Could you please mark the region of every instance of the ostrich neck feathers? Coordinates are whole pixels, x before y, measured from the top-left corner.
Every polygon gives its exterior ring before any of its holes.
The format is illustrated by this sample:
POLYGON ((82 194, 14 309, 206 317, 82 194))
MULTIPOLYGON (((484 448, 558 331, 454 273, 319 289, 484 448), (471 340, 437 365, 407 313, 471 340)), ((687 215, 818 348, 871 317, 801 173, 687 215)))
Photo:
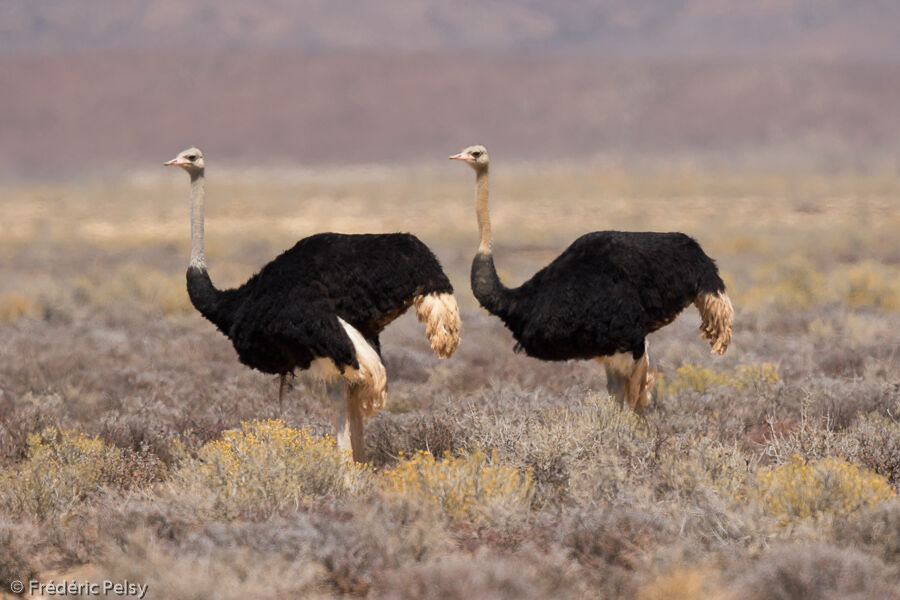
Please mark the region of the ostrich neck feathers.
POLYGON ((191 225, 191 255, 187 275, 187 286, 190 299, 195 308, 206 318, 227 334, 232 322, 229 312, 232 303, 228 301, 236 294, 235 290, 220 291, 213 285, 207 271, 204 248, 204 218, 205 184, 204 170, 191 173, 190 203, 191 225))
POLYGON ((487 165, 478 170, 476 180, 476 214, 479 232, 479 253, 490 253, 492 250, 492 239, 490 219, 488 206, 489 184, 489 169, 487 165))
POLYGON ((190 266, 206 270, 204 246, 204 218, 205 184, 204 171, 191 172, 190 202, 191 234, 191 249, 190 266))
POLYGON ((478 252, 473 260, 471 272, 471 286, 474 295, 484 309, 504 320, 508 317, 512 305, 511 300, 512 291, 501 283, 497 274, 491 252, 484 253, 478 252))
POLYGON ((486 166, 477 171, 476 182, 476 214, 479 232, 479 246, 477 254, 473 260, 471 274, 471 284, 473 293, 478 301, 488 311, 503 318, 507 315, 510 307, 510 290, 501 283, 497 274, 492 255, 492 243, 491 228, 488 204, 489 190, 489 176, 488 167, 486 166))

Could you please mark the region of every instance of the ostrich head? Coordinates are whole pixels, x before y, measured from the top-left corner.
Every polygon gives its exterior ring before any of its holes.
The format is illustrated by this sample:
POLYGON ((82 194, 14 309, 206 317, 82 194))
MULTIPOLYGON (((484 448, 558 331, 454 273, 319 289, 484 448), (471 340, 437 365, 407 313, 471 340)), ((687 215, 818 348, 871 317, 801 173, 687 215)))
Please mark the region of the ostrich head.
POLYGON ((192 147, 181 152, 173 159, 163 164, 166 166, 180 166, 192 175, 203 171, 205 167, 203 156, 201 151, 197 147, 192 147))
POLYGON ((453 160, 459 160, 465 162, 478 172, 488 167, 489 161, 489 157, 486 148, 482 145, 475 145, 466 148, 458 154, 448 157, 453 160))

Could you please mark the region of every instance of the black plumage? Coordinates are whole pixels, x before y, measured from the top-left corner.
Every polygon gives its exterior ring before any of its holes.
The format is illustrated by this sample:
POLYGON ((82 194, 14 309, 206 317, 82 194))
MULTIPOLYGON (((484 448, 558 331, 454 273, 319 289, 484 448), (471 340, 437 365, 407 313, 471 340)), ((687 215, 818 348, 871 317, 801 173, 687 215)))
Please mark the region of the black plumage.
POLYGON ((499 280, 492 257, 488 196, 489 156, 481 145, 468 148, 449 158, 464 161, 476 170, 476 213, 481 244, 472 264, 471 287, 481 306, 504 321, 517 341, 516 349, 541 360, 599 359, 605 364, 609 391, 639 411, 648 403, 653 380, 646 351, 646 335, 673 321, 688 304, 696 303, 702 317, 701 336, 709 339, 714 353, 723 353, 730 341, 733 310, 714 261, 705 254, 697 242, 683 233, 599 231, 581 236, 557 258, 518 288, 506 288, 499 280))
POLYGON ((716 294, 726 290, 715 264, 692 238, 682 233, 600 231, 581 236, 557 258, 516 289, 505 288, 498 280, 491 253, 479 253, 473 261, 471 274, 472 290, 480 305, 504 321, 522 349, 529 355, 544 360, 588 359, 629 351, 636 360, 645 353, 645 335, 669 323, 702 293, 716 294))
POLYGON ((404 313, 418 296, 443 293, 451 294, 453 290, 437 259, 427 246, 410 233, 345 235, 324 232, 303 239, 269 263, 239 288, 219 291, 213 286, 205 269, 192 266, 187 270, 187 285, 191 301, 198 311, 231 339, 241 362, 262 372, 280 374, 308 368, 315 357, 330 357, 341 371, 345 367, 359 368, 352 342, 335 317, 339 317, 357 329, 376 350, 380 350, 379 335, 386 325, 404 313))

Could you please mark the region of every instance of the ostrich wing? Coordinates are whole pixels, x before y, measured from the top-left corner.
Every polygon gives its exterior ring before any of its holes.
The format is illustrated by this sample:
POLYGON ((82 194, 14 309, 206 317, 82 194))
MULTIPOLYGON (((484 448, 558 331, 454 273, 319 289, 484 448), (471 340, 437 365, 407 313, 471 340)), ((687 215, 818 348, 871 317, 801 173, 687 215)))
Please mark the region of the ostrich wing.
POLYGON ((297 363, 301 368, 307 368, 314 357, 330 358, 341 371, 346 366, 358 368, 358 363, 352 341, 338 319, 337 315, 324 307, 296 306, 286 306, 281 310, 277 319, 270 323, 267 329, 274 340, 284 346, 285 351, 294 356, 297 363))

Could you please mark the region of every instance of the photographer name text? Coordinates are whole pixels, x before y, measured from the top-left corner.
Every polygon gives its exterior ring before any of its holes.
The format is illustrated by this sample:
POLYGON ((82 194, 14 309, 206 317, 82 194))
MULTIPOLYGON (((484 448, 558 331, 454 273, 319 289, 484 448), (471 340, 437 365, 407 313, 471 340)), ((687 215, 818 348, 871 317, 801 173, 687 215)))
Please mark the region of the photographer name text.
POLYGON ((101 582, 81 581, 74 580, 70 581, 65 580, 57 582, 51 580, 45 583, 34 580, 29 580, 28 591, 30 595, 55 596, 109 596, 132 597, 143 600, 149 588, 148 584, 133 583, 127 580, 121 581, 113 581, 105 580, 101 582))

